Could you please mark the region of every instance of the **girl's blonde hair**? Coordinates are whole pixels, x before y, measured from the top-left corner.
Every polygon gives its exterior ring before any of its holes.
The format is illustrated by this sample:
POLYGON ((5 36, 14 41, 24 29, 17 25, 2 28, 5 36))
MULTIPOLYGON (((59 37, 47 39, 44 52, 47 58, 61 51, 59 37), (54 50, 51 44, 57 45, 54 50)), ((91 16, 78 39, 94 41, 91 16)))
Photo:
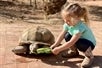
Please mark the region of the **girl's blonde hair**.
POLYGON ((72 3, 74 4, 70 4, 64 7, 65 8, 61 11, 63 12, 63 11, 68 13, 66 14, 69 14, 71 16, 76 16, 82 18, 80 19, 84 19, 85 22, 88 26, 89 24, 88 12, 87 9, 85 7, 81 7, 78 3, 72 3))

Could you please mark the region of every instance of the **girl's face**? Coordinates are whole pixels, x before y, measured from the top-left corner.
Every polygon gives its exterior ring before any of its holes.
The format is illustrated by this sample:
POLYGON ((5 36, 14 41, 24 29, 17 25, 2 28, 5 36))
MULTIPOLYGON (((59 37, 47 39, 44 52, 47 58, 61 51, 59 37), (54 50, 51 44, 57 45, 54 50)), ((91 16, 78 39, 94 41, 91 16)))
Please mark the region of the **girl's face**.
POLYGON ((68 25, 73 26, 79 22, 76 21, 81 19, 75 15, 71 13, 68 14, 68 13, 63 12, 62 15, 63 20, 68 24, 68 25))
POLYGON ((72 25, 71 16, 69 14, 63 13, 62 12, 62 17, 65 22, 69 25, 72 25))

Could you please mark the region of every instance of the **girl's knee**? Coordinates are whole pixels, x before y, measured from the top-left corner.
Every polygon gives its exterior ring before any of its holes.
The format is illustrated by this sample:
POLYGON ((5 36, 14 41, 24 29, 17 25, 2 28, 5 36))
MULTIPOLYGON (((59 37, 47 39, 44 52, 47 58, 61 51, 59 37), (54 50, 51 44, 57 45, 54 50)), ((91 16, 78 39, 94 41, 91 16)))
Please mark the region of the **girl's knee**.
POLYGON ((94 57, 92 52, 92 48, 90 46, 84 53, 86 57, 93 58, 94 57))
POLYGON ((91 41, 84 39, 79 39, 76 43, 77 47, 80 51, 85 52, 90 46, 92 51, 93 50, 95 46, 94 45, 91 41))
POLYGON ((76 46, 79 50, 80 51, 85 52, 89 47, 90 46, 80 45, 76 45, 76 46))

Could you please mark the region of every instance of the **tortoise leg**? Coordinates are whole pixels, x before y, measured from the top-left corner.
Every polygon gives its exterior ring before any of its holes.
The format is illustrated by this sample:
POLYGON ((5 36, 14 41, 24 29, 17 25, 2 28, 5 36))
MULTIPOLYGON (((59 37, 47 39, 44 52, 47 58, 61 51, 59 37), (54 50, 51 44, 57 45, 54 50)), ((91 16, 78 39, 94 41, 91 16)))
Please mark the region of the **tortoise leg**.
POLYGON ((38 48, 50 47, 48 46, 51 45, 46 43, 40 42, 35 42, 33 43, 29 46, 30 54, 37 54, 37 52, 36 52, 38 48))
POLYGON ((37 51, 38 47, 37 43, 33 43, 29 46, 30 54, 34 54, 32 53, 36 54, 36 49, 37 51))

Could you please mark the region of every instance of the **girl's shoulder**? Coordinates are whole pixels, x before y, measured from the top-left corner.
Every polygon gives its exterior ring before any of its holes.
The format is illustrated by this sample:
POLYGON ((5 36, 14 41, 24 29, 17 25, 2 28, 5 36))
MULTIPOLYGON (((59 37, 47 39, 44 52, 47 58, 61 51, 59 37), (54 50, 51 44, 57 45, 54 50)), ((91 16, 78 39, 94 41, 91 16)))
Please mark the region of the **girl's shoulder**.
POLYGON ((69 26, 66 22, 65 24, 64 22, 63 27, 69 27, 69 26))
POLYGON ((80 21, 77 26, 86 28, 87 26, 84 21, 80 21))

